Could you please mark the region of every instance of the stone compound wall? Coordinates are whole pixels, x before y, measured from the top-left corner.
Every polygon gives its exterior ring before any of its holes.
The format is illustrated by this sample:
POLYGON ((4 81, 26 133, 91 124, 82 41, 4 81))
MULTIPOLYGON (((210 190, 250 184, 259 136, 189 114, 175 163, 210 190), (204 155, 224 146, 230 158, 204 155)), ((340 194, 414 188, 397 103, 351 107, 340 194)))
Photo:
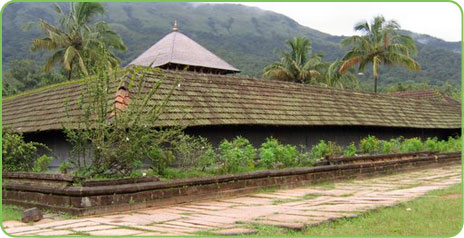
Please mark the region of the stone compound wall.
POLYGON ((241 174, 220 176, 205 178, 165 181, 159 181, 155 178, 128 179, 98 182, 94 181, 80 181, 81 186, 72 185, 81 178, 72 177, 55 174, 11 173, 3 173, 3 203, 29 207, 33 206, 51 210, 68 212, 75 215, 89 215, 113 212, 157 206, 162 206, 216 197, 222 197, 255 192, 262 188, 279 187, 292 187, 312 183, 391 173, 407 170, 436 166, 461 163, 461 153, 445 153, 429 152, 427 153, 415 153, 330 159, 320 163, 316 167, 260 171, 241 174))

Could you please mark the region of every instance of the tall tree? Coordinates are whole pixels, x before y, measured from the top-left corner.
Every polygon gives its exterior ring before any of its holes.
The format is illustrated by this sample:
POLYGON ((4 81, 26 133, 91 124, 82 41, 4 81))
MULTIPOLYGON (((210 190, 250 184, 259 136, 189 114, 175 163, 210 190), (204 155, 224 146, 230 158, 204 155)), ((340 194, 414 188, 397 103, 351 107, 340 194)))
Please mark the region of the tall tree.
POLYGON ((61 82, 67 80, 64 76, 54 70, 47 72, 43 72, 40 66, 38 66, 34 60, 24 59, 22 60, 14 60, 9 62, 7 68, 6 66, 2 72, 2 95, 7 96, 15 94, 21 92, 44 86, 61 82))
POLYGON ((374 77, 374 91, 377 92, 377 87, 379 75, 379 68, 381 64, 388 65, 398 65, 403 66, 411 70, 420 70, 420 65, 414 58, 417 54, 417 50, 413 39, 409 36, 399 33, 400 25, 395 21, 386 21, 383 16, 376 16, 369 25, 368 21, 357 24, 354 28, 355 30, 361 32, 361 35, 355 35, 344 39, 341 43, 343 49, 351 44, 352 48, 344 57, 343 62, 340 68, 340 73, 346 73, 349 68, 359 64, 358 71, 363 72, 367 64, 372 64, 372 70, 374 77))
MULTIPOLYGON (((93 65, 98 51, 98 47, 105 47, 122 51, 126 51, 126 47, 118 34, 114 32, 108 24, 103 21, 95 22, 91 21, 98 15, 104 14, 105 10, 101 3, 93 2, 81 2, 77 3, 70 3, 70 7, 67 14, 64 13, 59 5, 55 3, 55 10, 59 17, 59 26, 53 26, 40 18, 39 24, 46 37, 33 40, 31 51, 45 50, 52 51, 52 55, 48 59, 43 70, 48 71, 56 64, 62 64, 68 73, 68 80, 71 79, 75 64, 84 75, 88 74, 89 66, 93 65)), ((111 52, 111 57, 107 58, 108 64, 114 66, 119 65, 119 59, 111 52)))
POLYGON ((321 72, 324 66, 321 55, 312 53, 312 45, 310 40, 304 37, 296 37, 292 40, 286 42, 290 49, 286 52, 282 52, 282 56, 279 62, 274 63, 268 66, 264 70, 264 77, 274 80, 292 81, 302 83, 316 83, 321 78, 322 74, 321 72))
POLYGON ((343 63, 343 61, 336 59, 334 62, 329 65, 325 74, 325 80, 322 84, 327 86, 339 88, 343 89, 346 88, 350 88, 355 89, 359 88, 359 80, 356 76, 353 69, 350 69, 346 72, 343 74, 339 72, 340 68, 343 63))

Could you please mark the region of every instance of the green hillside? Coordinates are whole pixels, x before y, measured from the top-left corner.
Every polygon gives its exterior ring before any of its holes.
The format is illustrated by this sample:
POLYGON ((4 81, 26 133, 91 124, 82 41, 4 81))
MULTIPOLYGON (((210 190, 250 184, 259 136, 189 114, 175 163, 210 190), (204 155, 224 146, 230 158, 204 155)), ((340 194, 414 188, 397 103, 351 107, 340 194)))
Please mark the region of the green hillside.
MULTIPOLYGON (((107 14, 103 19, 112 24, 113 28, 120 33, 129 50, 119 55, 125 65, 171 31, 173 20, 178 21, 180 31, 204 46, 236 67, 242 70, 244 75, 260 76, 264 67, 278 58, 277 49, 284 47, 285 40, 298 36, 306 36, 312 40, 314 51, 325 54, 325 60, 332 60, 343 55, 345 51, 338 45, 342 37, 330 35, 301 25, 286 16, 252 7, 237 5, 177 3, 105 3, 107 14)), ((412 33, 418 41, 417 45, 419 50, 418 59, 422 66, 422 72, 412 73, 397 67, 386 69, 384 66, 380 83, 427 79, 432 84, 440 85, 447 80, 457 85, 460 81, 460 55, 456 52, 460 47, 460 42, 446 42, 429 36, 412 33)), ((8 62, 17 59, 34 59, 39 65, 44 62, 46 53, 31 53, 28 48, 33 38, 40 36, 38 29, 23 30, 24 25, 31 21, 36 22, 40 17, 51 22, 55 21, 52 3, 12 3, 5 8, 3 16, 3 67, 7 67, 8 62)), ((63 7, 67 9, 68 3, 60 3, 63 7)), ((363 78, 370 77, 368 72, 363 78)), ((8 78, 4 78, 4 82, 8 82, 8 78)))

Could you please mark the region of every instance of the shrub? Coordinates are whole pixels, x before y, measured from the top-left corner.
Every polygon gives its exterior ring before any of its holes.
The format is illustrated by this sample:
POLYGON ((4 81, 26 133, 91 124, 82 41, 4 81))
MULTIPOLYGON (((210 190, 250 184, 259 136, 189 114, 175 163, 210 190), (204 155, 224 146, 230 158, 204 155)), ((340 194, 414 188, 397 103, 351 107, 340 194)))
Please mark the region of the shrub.
POLYGON ((72 167, 72 165, 69 161, 65 161, 61 163, 58 169, 61 172, 59 173, 66 174, 67 174, 72 167))
MULTIPOLYGON (((31 171, 34 167, 35 163, 39 156, 38 153, 39 148, 42 148, 44 150, 51 151, 48 147, 41 143, 35 142, 25 142, 23 136, 19 134, 3 131, 2 136, 2 171, 31 171)), ((41 158, 41 162, 44 162, 45 158, 41 158)))
POLYGON ((298 165, 301 166, 314 166, 316 163, 318 161, 311 156, 311 152, 306 152, 300 151, 298 154, 297 161, 298 159, 298 165))
POLYGON ((420 138, 415 137, 413 138, 405 139, 402 143, 400 149, 401 152, 405 153, 418 152, 423 150, 423 144, 420 138))
POLYGON ((437 147, 440 152, 447 152, 447 149, 448 141, 442 140, 438 141, 437 142, 437 147))
POLYGON ((210 166, 214 165, 215 162, 218 156, 216 152, 213 148, 211 144, 210 147, 205 147, 205 148, 199 158, 197 164, 196 162, 196 166, 202 169, 202 171, 205 171, 206 168, 210 166))
POLYGON ((219 146, 219 158, 223 165, 223 172, 226 173, 236 172, 249 171, 254 169, 254 159, 256 156, 256 149, 252 146, 248 140, 244 138, 239 136, 232 141, 223 140, 219 146))
POLYGON ((96 56, 102 58, 96 59, 92 71, 96 73, 91 77, 83 78, 81 94, 75 101, 65 103, 66 120, 62 122, 65 135, 73 147, 70 155, 73 166, 78 174, 83 174, 87 177, 122 177, 131 175, 132 171, 138 169, 141 161, 151 161, 153 169, 163 174, 165 168, 173 162, 173 154, 176 140, 183 130, 183 126, 173 127, 157 127, 159 119, 162 115, 172 95, 177 88, 179 78, 173 85, 163 85, 164 77, 161 75, 152 81, 143 77, 152 72, 160 72, 159 69, 140 67, 130 67, 122 69, 108 67, 107 58, 110 53, 99 47, 96 56), (108 103, 108 98, 114 98, 115 91, 124 98, 125 105, 120 109, 115 103, 108 103), (75 114, 76 108, 83 113, 75 114), (125 75, 120 79, 115 77, 118 75, 125 75), (76 125, 75 121, 83 122, 76 125), (119 85, 114 84, 119 81, 119 85))
POLYGON ((369 154, 373 154, 379 152, 380 141, 374 136, 369 136, 365 138, 363 138, 360 142, 360 149, 362 153, 369 154))
POLYGON ((171 164, 174 159, 174 155, 173 155, 172 151, 161 148, 156 146, 152 146, 150 150, 149 150, 147 154, 149 159, 150 159, 152 166, 150 167, 160 175, 164 175, 165 169, 171 164))
POLYGON ((209 143, 207 139, 202 137, 198 137, 180 134, 177 141, 173 142, 174 146, 175 164, 183 168, 188 168, 193 167, 202 168, 203 171, 205 168, 212 165, 216 157, 216 154, 211 143, 209 143))
POLYGON ((259 157, 258 164, 262 167, 269 168, 284 167, 295 166, 298 161, 298 152, 295 146, 287 145, 282 145, 277 139, 270 137, 272 138, 267 138, 265 142, 261 146, 259 150, 259 157))
POLYGON ((323 158, 328 152, 328 145, 324 142, 326 141, 320 140, 320 142, 314 146, 312 148, 310 153, 312 158, 317 161, 318 160, 323 159, 323 158))
POLYGON ((461 151, 462 147, 461 137, 456 138, 450 137, 449 136, 447 141, 441 141, 441 143, 439 143, 439 150, 442 152, 452 152, 461 151))
POLYGON ((342 148, 334 142, 330 141, 326 144, 325 141, 321 140, 320 142, 311 149, 311 155, 312 159, 316 160, 316 161, 325 157, 330 157, 340 155, 342 152, 342 148))
POLYGON ((32 170, 34 172, 43 172, 47 171, 50 164, 53 159, 52 157, 45 155, 43 155, 38 158, 37 159, 34 163, 32 170))
POLYGON ((394 150, 394 143, 390 142, 392 141, 387 141, 381 140, 380 143, 380 152, 383 154, 391 154, 394 150))
POLYGON ((432 137, 434 138, 427 138, 425 142, 424 143, 424 150, 429 151, 435 151, 439 150, 439 143, 437 137, 432 137))
POLYGON ((462 149, 462 142, 461 137, 453 138, 454 137, 449 137, 448 140, 449 147, 449 151, 452 152, 461 151, 462 149))
POLYGON ((356 155, 357 150, 356 146, 354 142, 352 142, 345 150, 343 153, 344 156, 347 157, 351 157, 356 155))
POLYGON ((404 139, 405 138, 401 136, 397 138, 390 139, 390 143, 392 144, 392 152, 394 153, 398 153, 400 152, 400 148, 402 143, 404 139))
POLYGON ((336 142, 329 141, 328 144, 328 150, 326 154, 326 156, 332 157, 341 155, 342 153, 342 147, 336 144, 336 142))

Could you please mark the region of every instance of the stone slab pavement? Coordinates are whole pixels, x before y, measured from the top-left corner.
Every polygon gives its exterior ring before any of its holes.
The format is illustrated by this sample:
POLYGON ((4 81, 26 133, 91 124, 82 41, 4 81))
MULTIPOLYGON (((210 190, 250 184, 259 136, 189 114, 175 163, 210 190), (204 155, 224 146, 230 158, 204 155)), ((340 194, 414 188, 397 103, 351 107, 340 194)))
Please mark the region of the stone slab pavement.
POLYGON ((95 236, 140 235, 162 236, 171 235, 191 235, 201 233, 209 233, 227 235, 256 233, 248 224, 262 224, 297 229, 344 217, 353 217, 369 210, 384 206, 390 206, 419 197, 432 190, 441 189, 461 182, 461 165, 453 165, 439 168, 432 168, 399 173, 391 175, 355 179, 323 184, 317 184, 288 189, 270 190, 252 194, 236 197, 187 203, 161 208, 149 208, 116 214, 70 219, 56 218, 43 220, 33 224, 27 224, 17 221, 8 221, 2 222, 6 232, 13 235, 91 235, 95 236))

